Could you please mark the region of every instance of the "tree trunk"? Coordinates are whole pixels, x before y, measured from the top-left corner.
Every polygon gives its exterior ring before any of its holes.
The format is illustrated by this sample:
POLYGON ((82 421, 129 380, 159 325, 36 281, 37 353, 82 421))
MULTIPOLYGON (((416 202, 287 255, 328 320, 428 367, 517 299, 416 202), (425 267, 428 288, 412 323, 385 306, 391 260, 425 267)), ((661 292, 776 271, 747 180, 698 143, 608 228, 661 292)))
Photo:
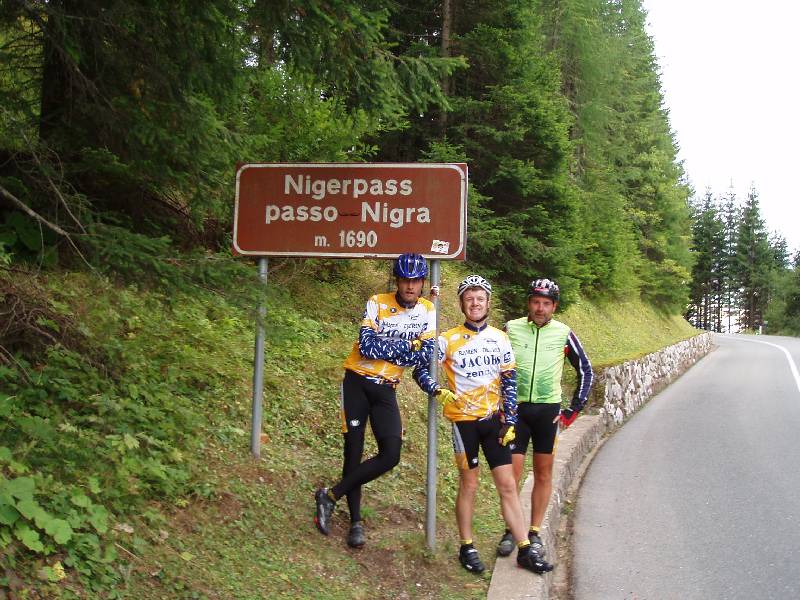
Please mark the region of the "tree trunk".
MULTIPOLYGON (((442 57, 449 58, 451 55, 451 34, 453 23, 453 17, 454 11, 453 2, 456 0, 443 0, 442 7, 442 25, 441 46, 440 53, 442 57)), ((451 76, 447 75, 443 77, 441 84, 443 93, 449 97, 452 92, 452 81, 451 76)), ((442 109, 439 114, 439 123, 443 133, 447 125, 447 111, 442 109)))
MULTIPOLYGON (((39 137, 44 141, 49 140, 58 128, 58 123, 63 119, 68 100, 67 69, 64 63, 62 54, 63 48, 59 45, 58 41, 63 39, 65 33, 61 30, 59 18, 47 18, 44 31, 43 54, 43 65, 39 125, 39 137)), ((50 7, 57 9, 62 6, 62 2, 53 2, 50 7)))

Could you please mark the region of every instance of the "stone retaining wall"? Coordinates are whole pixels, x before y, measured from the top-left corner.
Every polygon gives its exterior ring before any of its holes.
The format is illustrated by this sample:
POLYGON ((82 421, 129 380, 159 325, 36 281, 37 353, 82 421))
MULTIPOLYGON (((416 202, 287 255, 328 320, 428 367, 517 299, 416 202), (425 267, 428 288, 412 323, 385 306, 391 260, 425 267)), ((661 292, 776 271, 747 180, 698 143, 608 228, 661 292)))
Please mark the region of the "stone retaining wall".
POLYGON ((599 412, 607 429, 615 428, 642 406, 648 399, 658 393, 684 372, 711 349, 712 343, 711 333, 704 333, 678 343, 646 356, 604 369, 598 375, 594 386, 596 402, 602 404, 599 412))

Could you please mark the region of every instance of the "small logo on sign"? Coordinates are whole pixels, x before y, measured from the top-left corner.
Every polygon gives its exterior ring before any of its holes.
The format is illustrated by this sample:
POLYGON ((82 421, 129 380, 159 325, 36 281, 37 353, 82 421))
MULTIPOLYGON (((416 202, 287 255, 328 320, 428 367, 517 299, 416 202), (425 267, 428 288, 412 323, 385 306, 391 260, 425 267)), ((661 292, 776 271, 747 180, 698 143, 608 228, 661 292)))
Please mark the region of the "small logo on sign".
POLYGON ((350 421, 351 428, 352 427, 356 427, 360 425, 360 420, 354 419, 350 421))
POLYGON ((471 462, 473 463, 471 464, 477 464, 478 462, 478 458, 476 457, 477 458, 473 458, 471 462))
POLYGON ((431 252, 445 254, 449 251, 449 247, 450 243, 445 241, 437 240, 433 240, 431 248, 431 252))

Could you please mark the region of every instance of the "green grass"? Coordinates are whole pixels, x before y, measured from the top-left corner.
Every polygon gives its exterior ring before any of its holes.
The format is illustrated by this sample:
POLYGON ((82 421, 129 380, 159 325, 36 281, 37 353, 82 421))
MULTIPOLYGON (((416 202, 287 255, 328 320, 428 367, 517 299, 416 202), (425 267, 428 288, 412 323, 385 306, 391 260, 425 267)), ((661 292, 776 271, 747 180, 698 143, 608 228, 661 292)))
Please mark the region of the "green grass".
POLYGON ((576 333, 585 347, 595 369, 601 368, 640 357, 700 333, 679 315, 668 315, 636 299, 623 301, 608 300, 595 302, 581 301, 575 303, 562 313, 557 314, 556 318, 568 324, 576 333))
MULTIPOLYGON (((367 548, 357 552, 346 547, 346 502, 336 511, 331 536, 321 537, 312 524, 314 488, 339 479, 342 446, 337 409, 341 364, 355 340, 365 300, 390 282, 387 262, 273 261, 267 293, 267 331, 262 458, 256 461, 248 455, 255 304, 260 289, 253 264, 214 256, 157 262, 154 278, 131 263, 114 277, 75 272, 5 275, 1 282, 8 290, 35 280, 42 311, 63 344, 27 352, 28 359, 0 366, 0 411, 11 419, 0 428, 0 464, 4 482, 27 477, 35 481, 34 497, 49 518, 71 522, 74 537, 59 544, 15 497, 0 496, 11 507, 0 512, 0 526, 12 518, 38 532, 44 549, 30 548, 9 527, 2 564, 7 574, 0 584, 27 598, 398 598, 484 598, 490 579, 464 573, 455 559, 458 541, 453 509, 457 483, 448 425, 439 417, 437 551, 427 552, 424 539, 427 419, 427 399, 406 376, 398 391, 406 433, 401 464, 390 473, 365 487, 363 504, 368 534, 367 548), (53 575, 57 563, 66 566, 66 578, 53 575), (97 521, 100 509, 107 511, 107 523, 97 521)), ((639 356, 694 333, 679 317, 666 317, 637 302, 595 304, 581 301, 559 316, 577 331, 597 367, 639 356)), ((490 568, 502 525, 496 493, 484 463, 474 525, 476 545, 490 568)), ((461 322, 453 290, 468 271, 466 265, 444 264, 441 328, 461 322)), ((497 326, 523 312, 496 305, 492 319, 497 326)), ((370 438, 365 453, 375 451, 370 438)))

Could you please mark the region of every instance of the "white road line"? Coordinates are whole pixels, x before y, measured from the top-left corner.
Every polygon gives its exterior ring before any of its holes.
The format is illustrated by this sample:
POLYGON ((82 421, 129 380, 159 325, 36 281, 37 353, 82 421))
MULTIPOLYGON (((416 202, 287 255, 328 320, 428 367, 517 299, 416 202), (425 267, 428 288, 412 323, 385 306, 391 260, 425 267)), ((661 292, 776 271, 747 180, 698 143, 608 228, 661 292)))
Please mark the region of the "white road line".
POLYGON ((774 347, 780 349, 785 355, 789 363, 789 366, 798 389, 800 392, 800 373, 789 351, 783 346, 769 342, 747 338, 735 335, 726 335, 725 338, 732 339, 739 341, 743 341, 762 344, 774 347))

